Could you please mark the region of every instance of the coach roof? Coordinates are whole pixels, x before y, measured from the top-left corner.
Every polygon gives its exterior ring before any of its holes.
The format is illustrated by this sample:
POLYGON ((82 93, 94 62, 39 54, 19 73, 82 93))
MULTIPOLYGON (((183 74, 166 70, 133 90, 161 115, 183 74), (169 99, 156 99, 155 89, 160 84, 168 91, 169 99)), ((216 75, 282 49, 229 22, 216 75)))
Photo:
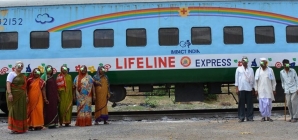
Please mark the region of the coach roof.
MULTIPOLYGON (((188 2, 186 1, 195 2, 199 1, 202 2, 210 2, 229 1, 241 1, 245 2, 260 1, 260 0, 192 0, 194 1, 188 0, 0 0, 0 7, 9 7, 28 6, 36 6, 55 5, 59 5, 78 4, 89 4, 108 3, 131 3, 150 2, 188 2)), ((283 1, 281 0, 261 0, 263 1, 283 1)), ((291 1, 298 1, 296 0, 288 0, 291 1)))

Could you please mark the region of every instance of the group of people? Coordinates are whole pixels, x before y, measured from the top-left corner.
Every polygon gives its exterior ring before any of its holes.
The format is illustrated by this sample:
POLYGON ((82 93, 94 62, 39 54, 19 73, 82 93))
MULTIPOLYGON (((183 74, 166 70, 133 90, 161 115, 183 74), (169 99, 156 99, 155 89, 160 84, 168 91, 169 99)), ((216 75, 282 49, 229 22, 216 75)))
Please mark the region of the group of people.
MULTIPOLYGON (((268 67, 268 62, 266 58, 260 58, 260 67, 254 72, 252 68, 248 67, 248 58, 244 56, 242 59, 242 65, 236 69, 235 78, 236 93, 237 93, 239 98, 238 109, 238 114, 239 122, 244 122, 246 117, 246 121, 253 121, 254 114, 253 105, 253 95, 257 96, 259 103, 259 110, 262 117, 261 122, 268 121, 272 122, 274 120, 270 119, 272 107, 272 103, 275 99, 276 91, 276 81, 274 73, 272 68, 268 67), (247 108, 245 112, 245 103, 247 108)), ((284 69, 280 71, 280 76, 282 87, 284 90, 286 100, 289 112, 291 119, 288 120, 288 122, 297 122, 298 116, 298 82, 297 75, 296 71, 292 68, 290 68, 290 64, 289 60, 285 59, 282 61, 284 69)))
POLYGON ((108 124, 108 112, 107 105, 110 94, 108 78, 105 73, 106 69, 102 66, 98 67, 96 75, 92 77, 88 74, 86 65, 81 66, 78 74, 72 82, 72 76, 68 74, 68 69, 66 65, 61 65, 61 70, 56 79, 53 76, 53 68, 50 64, 46 66, 43 74, 39 68, 35 68, 28 77, 21 73, 24 66, 23 62, 18 61, 15 66, 15 70, 7 75, 7 90, 6 94, 7 98, 7 104, 9 112, 8 117, 8 127, 13 134, 25 133, 27 130, 31 131, 44 129, 46 127, 51 128, 55 128, 58 124, 68 126, 70 126, 71 122, 73 101, 75 101, 77 106, 77 113, 76 126, 88 126, 92 125, 92 99, 95 104, 95 113, 94 117, 95 121, 95 125, 102 121, 106 124, 108 124))

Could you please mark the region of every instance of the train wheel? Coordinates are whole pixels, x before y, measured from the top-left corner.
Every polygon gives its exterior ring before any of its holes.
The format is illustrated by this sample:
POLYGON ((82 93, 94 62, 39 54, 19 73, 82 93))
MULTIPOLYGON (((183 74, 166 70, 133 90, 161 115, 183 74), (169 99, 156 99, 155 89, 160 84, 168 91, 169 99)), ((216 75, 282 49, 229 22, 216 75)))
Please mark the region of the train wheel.
POLYGON ((109 100, 111 102, 119 102, 125 99, 126 95, 126 89, 124 87, 120 86, 111 86, 110 89, 111 96, 109 100))

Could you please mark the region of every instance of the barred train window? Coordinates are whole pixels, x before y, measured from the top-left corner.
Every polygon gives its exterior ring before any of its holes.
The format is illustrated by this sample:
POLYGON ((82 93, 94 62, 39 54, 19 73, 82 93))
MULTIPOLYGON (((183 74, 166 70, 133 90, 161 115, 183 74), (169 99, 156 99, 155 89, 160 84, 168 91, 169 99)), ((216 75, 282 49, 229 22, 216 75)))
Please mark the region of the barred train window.
POLYGON ((179 29, 177 28, 160 28, 159 31, 159 45, 162 46, 177 46, 179 43, 179 29))
POLYGON ((298 26, 287 26, 286 29, 286 37, 287 43, 298 43, 298 26))
POLYGON ((49 48, 49 32, 45 31, 32 31, 30 34, 30 48, 33 49, 45 49, 49 48))
POLYGON ((113 47, 114 45, 114 30, 112 29, 98 29, 94 31, 94 47, 113 47))
POLYGON ((212 41, 211 36, 211 28, 209 27, 195 27, 191 28, 191 43, 194 45, 206 45, 211 44, 212 41))
POLYGON ((146 29, 142 28, 140 29, 127 29, 126 32, 126 45, 129 46, 146 46, 147 42, 146 31, 146 29))
POLYGON ((255 29, 255 42, 258 44, 271 44, 275 42, 274 27, 272 26, 256 26, 255 29))
POLYGON ((18 32, 0 32, 0 50, 16 50, 18 47, 18 32))
POLYGON ((240 26, 227 26, 225 27, 224 28, 224 43, 227 44, 243 44, 243 28, 240 26))
POLYGON ((82 34, 81 30, 65 30, 63 31, 62 32, 62 48, 80 48, 82 45, 82 34))

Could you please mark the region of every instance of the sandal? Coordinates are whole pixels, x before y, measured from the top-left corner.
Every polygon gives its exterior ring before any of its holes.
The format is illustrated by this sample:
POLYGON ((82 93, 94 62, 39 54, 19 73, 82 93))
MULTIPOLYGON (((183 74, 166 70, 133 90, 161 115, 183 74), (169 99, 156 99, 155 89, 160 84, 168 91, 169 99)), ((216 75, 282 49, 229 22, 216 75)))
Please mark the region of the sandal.
POLYGON ((105 121, 104 124, 109 124, 109 123, 105 121))
POLYGON ((267 121, 273 122, 273 120, 269 117, 268 116, 267 121))
POLYGON ((99 123, 97 121, 93 124, 95 125, 99 125, 99 123))
POLYGON ((21 134, 25 132, 23 132, 11 131, 11 134, 21 134))
POLYGON ((261 120, 261 122, 262 122, 266 121, 264 116, 261 120))
POLYGON ((298 121, 296 119, 292 119, 291 121, 292 123, 296 123, 298 121))

